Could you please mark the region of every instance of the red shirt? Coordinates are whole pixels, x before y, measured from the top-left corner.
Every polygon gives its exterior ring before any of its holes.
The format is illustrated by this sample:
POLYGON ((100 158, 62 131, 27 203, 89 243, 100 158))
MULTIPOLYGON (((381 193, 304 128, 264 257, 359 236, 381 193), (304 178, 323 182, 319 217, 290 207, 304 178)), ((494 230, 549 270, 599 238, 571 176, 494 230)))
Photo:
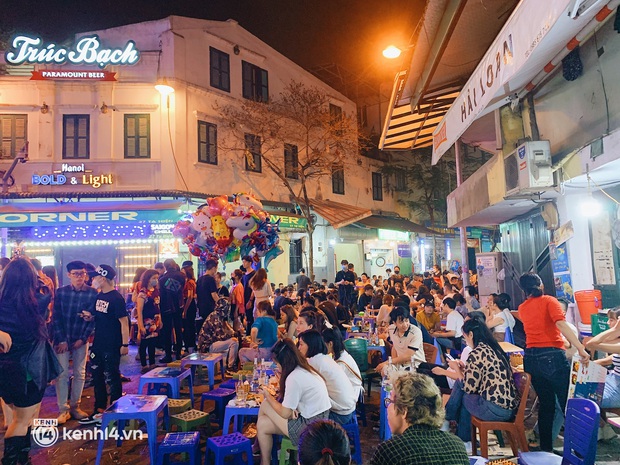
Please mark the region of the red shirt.
POLYGON ((530 297, 520 305, 518 311, 519 317, 523 324, 526 336, 526 348, 538 347, 540 348, 553 347, 564 349, 564 345, 561 333, 555 323, 565 319, 561 306, 557 299, 551 296, 544 295, 539 297, 530 297))

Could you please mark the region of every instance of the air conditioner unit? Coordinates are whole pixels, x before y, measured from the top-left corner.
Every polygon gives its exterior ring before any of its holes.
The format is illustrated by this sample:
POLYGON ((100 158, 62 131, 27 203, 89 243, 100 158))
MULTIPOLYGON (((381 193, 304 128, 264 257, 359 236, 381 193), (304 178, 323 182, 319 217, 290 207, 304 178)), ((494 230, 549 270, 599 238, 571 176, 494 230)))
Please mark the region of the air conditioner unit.
POLYGON ((506 196, 539 192, 545 190, 553 185, 553 175, 551 167, 551 162, 550 145, 549 141, 530 141, 521 145, 514 151, 508 154, 504 158, 504 162, 506 186, 506 196))

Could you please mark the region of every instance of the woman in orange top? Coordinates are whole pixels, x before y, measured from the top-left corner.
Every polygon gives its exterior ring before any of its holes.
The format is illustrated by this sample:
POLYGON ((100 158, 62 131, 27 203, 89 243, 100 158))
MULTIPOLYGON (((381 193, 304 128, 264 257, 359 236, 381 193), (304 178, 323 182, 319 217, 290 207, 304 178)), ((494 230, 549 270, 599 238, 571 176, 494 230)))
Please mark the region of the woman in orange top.
POLYGON ((520 284, 526 295, 526 301, 519 306, 519 317, 523 324, 526 336, 526 348, 524 358, 524 371, 531 375, 533 387, 538 395, 540 403, 538 420, 541 450, 551 452, 553 443, 552 430, 556 401, 556 397, 563 411, 566 406, 570 372, 570 365, 565 353, 562 335, 576 348, 583 359, 588 361, 589 355, 568 325, 560 304, 555 297, 543 295, 543 284, 539 276, 533 273, 525 273, 520 278, 520 284))
POLYGON ((238 316, 240 321, 244 325, 245 315, 244 294, 244 290, 242 282, 243 272, 239 269, 235 269, 232 274, 232 278, 234 283, 231 293, 231 302, 234 318, 235 323, 238 316))

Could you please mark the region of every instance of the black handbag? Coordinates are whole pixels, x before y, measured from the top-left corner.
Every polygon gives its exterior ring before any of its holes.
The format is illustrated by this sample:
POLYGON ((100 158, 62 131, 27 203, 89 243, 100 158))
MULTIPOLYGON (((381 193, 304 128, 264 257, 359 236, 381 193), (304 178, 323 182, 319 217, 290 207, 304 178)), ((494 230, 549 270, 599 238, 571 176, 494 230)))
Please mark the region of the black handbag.
POLYGON ((49 382, 57 378, 63 370, 49 341, 45 340, 39 340, 34 342, 30 351, 27 355, 23 365, 26 367, 27 373, 30 377, 40 389, 44 389, 49 382))

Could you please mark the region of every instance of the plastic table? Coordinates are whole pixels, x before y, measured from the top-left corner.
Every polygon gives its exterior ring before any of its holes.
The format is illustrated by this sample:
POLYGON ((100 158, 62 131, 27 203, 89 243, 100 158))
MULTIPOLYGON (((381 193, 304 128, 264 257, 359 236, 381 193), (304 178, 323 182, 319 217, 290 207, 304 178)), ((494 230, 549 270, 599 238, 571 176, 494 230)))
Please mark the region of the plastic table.
POLYGON ((191 367, 192 376, 195 376, 196 366, 206 366, 208 370, 209 380, 209 389, 213 391, 215 380, 214 382, 215 364, 219 362, 220 364, 221 379, 224 381, 224 376, 225 372, 224 367, 224 354, 212 353, 193 353, 181 359, 181 367, 185 369, 186 365, 191 367))
POLYGON ((382 385, 381 391, 380 406, 380 415, 379 430, 380 440, 384 441, 391 438, 391 430, 388 423, 387 418, 387 410, 385 406, 384 399, 389 396, 382 385))
POLYGON ((524 353, 524 349, 508 342, 503 341, 498 343, 507 354, 514 353, 519 353, 523 354, 524 353))
MULTIPOLYGON (((159 413, 163 411, 163 419, 166 430, 170 429, 170 421, 168 407, 168 400, 167 396, 152 395, 139 395, 129 394, 120 398, 111 405, 103 414, 100 430, 105 432, 111 421, 118 421, 117 428, 119 435, 117 441, 117 447, 122 446, 122 435, 127 421, 132 420, 141 420, 145 421, 147 428, 149 452, 150 454, 150 464, 154 465, 156 460, 157 444, 157 421, 159 413)), ((100 465, 105 441, 103 436, 99 438, 96 460, 96 465, 100 465)))
POLYGON ((230 426, 230 422, 234 419, 233 432, 240 430, 240 426, 238 422, 236 417, 241 416, 258 416, 260 406, 244 407, 239 407, 235 405, 231 405, 229 402, 225 409, 224 424, 223 422, 222 434, 228 434, 230 426))
POLYGON ((142 375, 140 378, 138 393, 142 393, 143 387, 149 384, 168 384, 171 388, 171 398, 180 399, 180 392, 182 380, 189 377, 189 384, 190 398, 193 403, 194 396, 193 389, 192 374, 191 369, 163 367, 158 367, 142 375))
POLYGON ((387 355, 386 347, 385 346, 375 345, 368 345, 367 348, 369 350, 377 350, 381 352, 383 361, 387 360, 388 356, 387 355))

